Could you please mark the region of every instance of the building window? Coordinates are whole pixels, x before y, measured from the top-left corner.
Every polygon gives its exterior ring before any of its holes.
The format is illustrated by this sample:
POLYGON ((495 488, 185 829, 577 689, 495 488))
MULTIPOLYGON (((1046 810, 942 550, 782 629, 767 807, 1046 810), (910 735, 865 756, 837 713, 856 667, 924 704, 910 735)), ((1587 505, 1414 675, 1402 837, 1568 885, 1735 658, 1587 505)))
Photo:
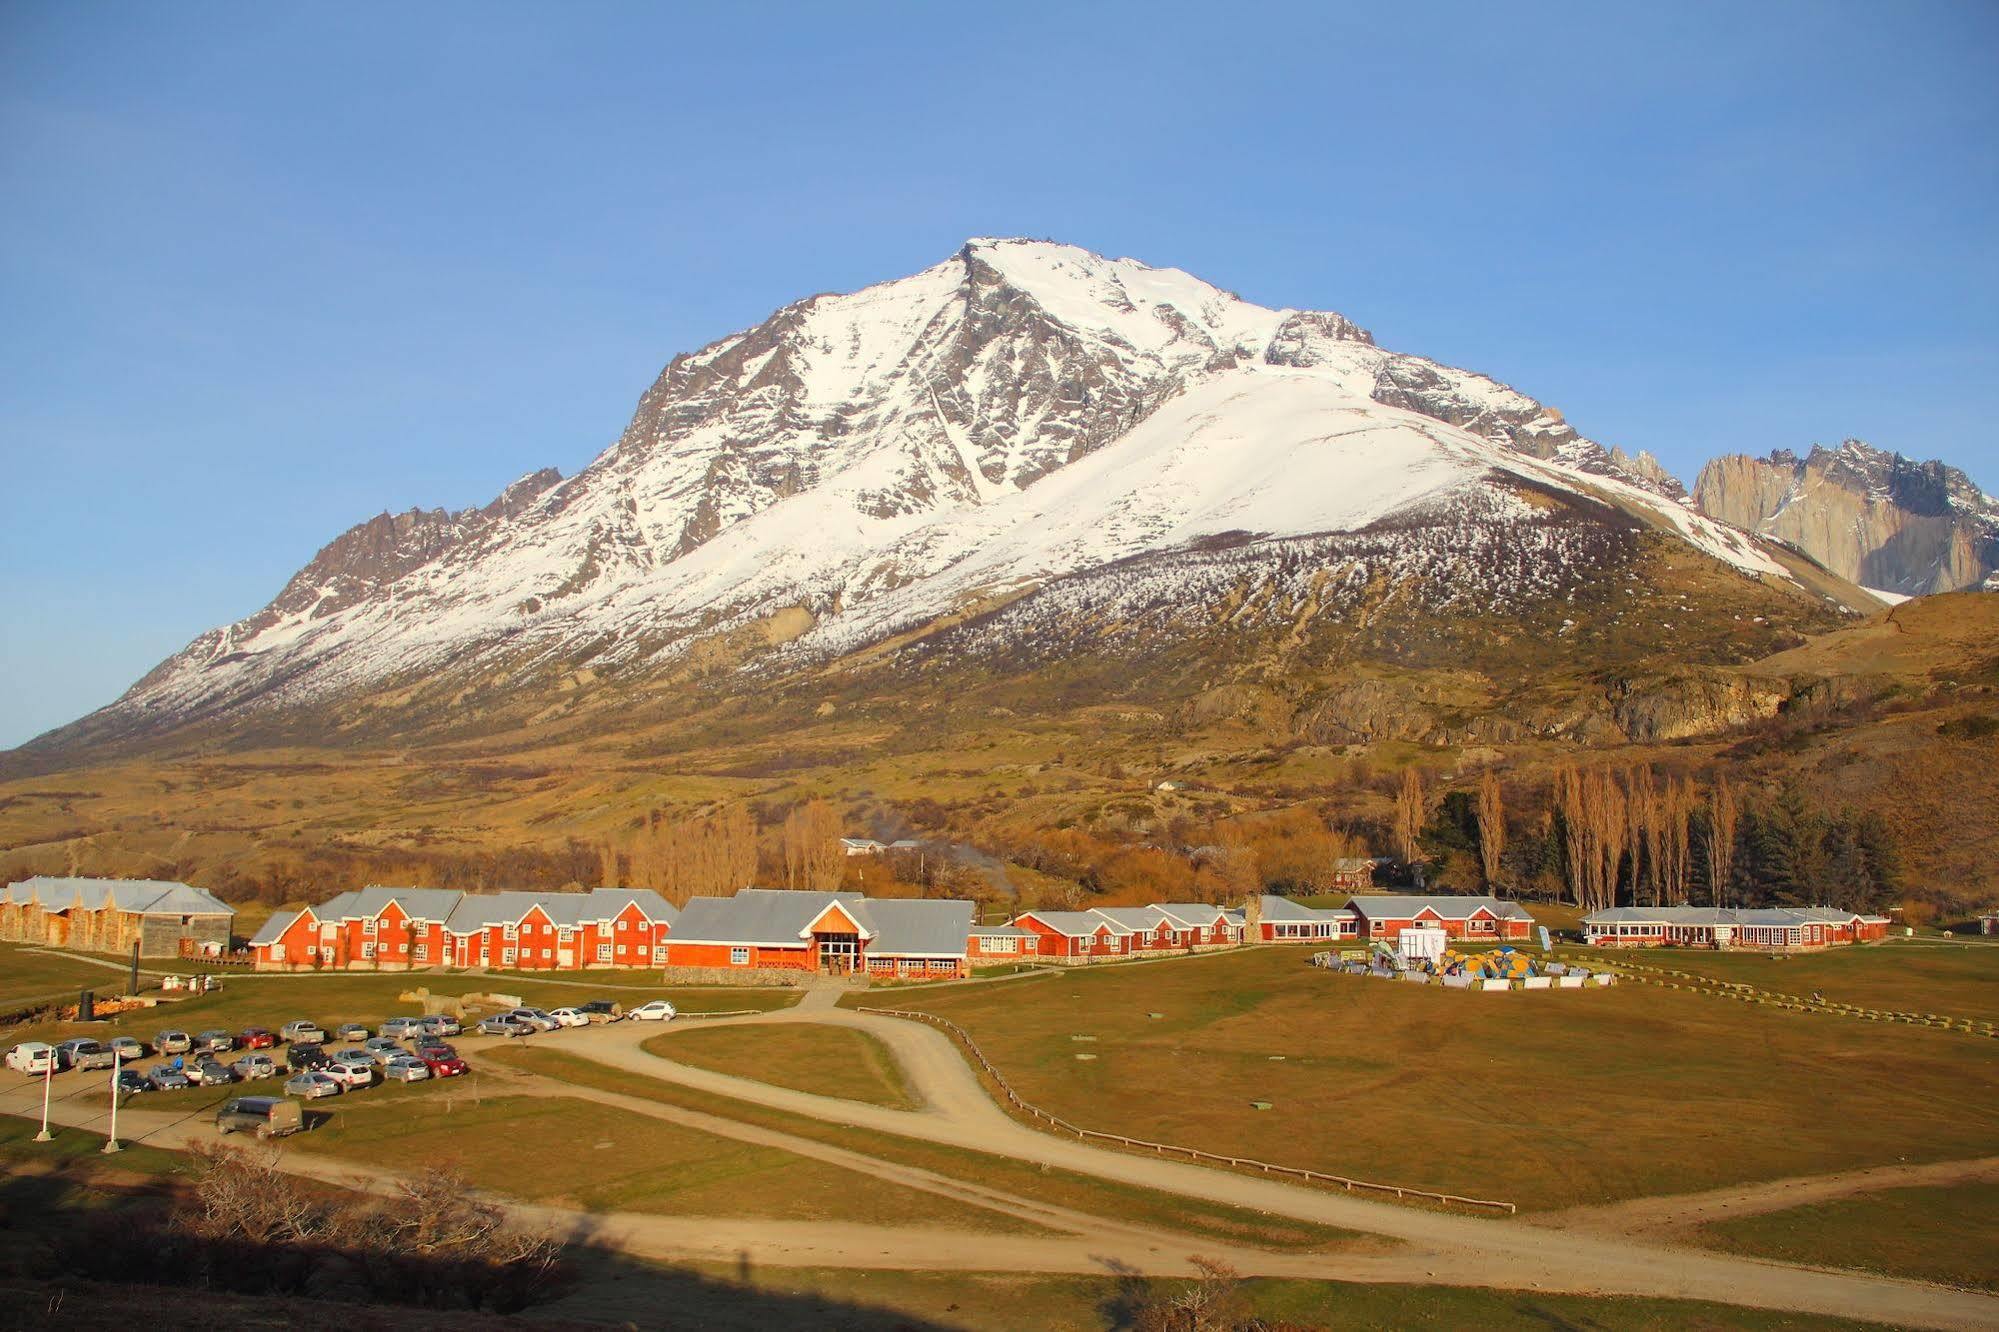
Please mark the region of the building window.
POLYGON ((377 922, 372 917, 362 922, 363 933, 374 934, 377 927, 377 922))
POLYGON ((552 956, 552 950, 545 948, 541 950, 541 960, 546 961, 551 960, 552 956))
POLYGON ((732 947, 730 951, 730 961, 732 965, 748 965, 750 951, 748 947, 732 947))
POLYGON ((371 942, 363 942, 360 947, 360 956, 364 959, 372 959, 375 955, 375 945, 371 942))
POLYGON ((272 961, 281 961, 285 960, 285 946, 281 943, 275 943, 270 946, 269 956, 272 961))
POLYGON ((428 944, 415 944, 414 953, 415 960, 422 961, 427 960, 429 955, 428 944))
POLYGON ((513 940, 518 937, 518 927, 512 923, 503 927, 503 934, 506 939, 513 940))
POLYGON ((501 957, 503 965, 512 965, 516 960, 516 950, 510 948, 502 950, 501 957))

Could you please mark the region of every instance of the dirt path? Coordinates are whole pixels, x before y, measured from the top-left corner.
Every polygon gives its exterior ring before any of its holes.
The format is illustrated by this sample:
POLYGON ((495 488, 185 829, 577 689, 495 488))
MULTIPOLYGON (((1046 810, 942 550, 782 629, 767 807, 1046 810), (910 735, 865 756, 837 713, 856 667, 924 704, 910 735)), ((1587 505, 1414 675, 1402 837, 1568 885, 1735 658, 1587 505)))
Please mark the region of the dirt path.
MULTIPOLYGON (((1316 1259, 1319 1276, 1690 1298, 1929 1327, 1999 1326, 1999 1298, 1858 1274, 1826 1272, 1513 1221, 1476 1218, 1397 1206, 1183 1163, 1096 1148, 1027 1128, 1009 1118, 989 1099, 955 1046, 939 1031, 916 1023, 842 1010, 791 1010, 729 1022, 825 1021, 862 1028, 888 1044, 926 1104, 921 1111, 902 1111, 827 1098, 682 1065, 638 1049, 644 1035, 613 1026, 575 1033, 565 1048, 614 1067, 812 1117, 1007 1156, 1035 1164, 1403 1240, 1410 1249, 1366 1258, 1333 1256, 1316 1259)), ((905 1259, 922 1264, 924 1255, 912 1251, 905 1259)))
MULTIPOLYGON (((999 1112, 944 1034, 915 1023, 838 1010, 791 1010, 722 1022, 826 1021, 865 1029, 894 1050, 926 1107, 909 1112, 818 1096, 681 1065, 637 1048, 661 1028, 625 1023, 550 1037, 550 1044, 611 1066, 824 1120, 1013 1157, 1024 1162, 1402 1240, 1405 1246, 1383 1253, 1282 1254, 1143 1230, 852 1153, 860 1168, 907 1186, 958 1197, 1074 1234, 1000 1235, 916 1226, 589 1214, 533 1205, 508 1204, 518 1213, 559 1226, 571 1236, 657 1258, 896 1269, 1184 1274, 1189 1253, 1220 1256, 1249 1274, 1688 1298, 1935 1328, 1999 1327, 1999 1297, 1858 1274, 1826 1272, 1539 1224, 1422 1211, 1183 1163, 1105 1150, 1028 1129, 999 1112)), ((214 1136, 209 1115, 128 1110, 120 1114, 121 1137, 171 1148, 214 1136)), ((379 1191, 385 1174, 293 1150, 282 1156, 287 1170, 379 1191)), ((100 1085, 93 1077, 57 1100, 55 1121, 104 1133, 107 1110, 78 1099, 100 1085)), ((38 1117, 40 1084, 26 1079, 0 1089, 0 1112, 38 1117)), ((818 1157, 840 1148, 733 1123, 727 1135, 770 1134, 772 1145, 818 1157)), ((638 1113, 695 1115, 635 1098, 638 1113)), ((590 1091, 552 1080, 551 1094, 587 1096, 590 1091)))
POLYGON ((1664 1235, 1691 1229, 1715 1221, 1779 1211, 1887 1189, 1949 1185, 1970 1182, 1999 1182, 1999 1156, 1966 1160, 1875 1167, 1815 1176, 1796 1177, 1689 1194, 1642 1198, 1604 1205, 1574 1208, 1533 1218, 1531 1223, 1562 1229, 1584 1229, 1628 1235, 1664 1235))

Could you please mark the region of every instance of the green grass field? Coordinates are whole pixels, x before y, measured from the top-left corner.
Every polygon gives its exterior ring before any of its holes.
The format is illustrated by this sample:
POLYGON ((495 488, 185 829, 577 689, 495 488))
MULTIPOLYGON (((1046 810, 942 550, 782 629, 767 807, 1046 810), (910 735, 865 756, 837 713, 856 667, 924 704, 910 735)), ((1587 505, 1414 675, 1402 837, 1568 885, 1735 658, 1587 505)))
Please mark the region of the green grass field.
POLYGON ((1701 1228, 1700 1239, 1714 1247, 1782 1261, 1862 1269, 1891 1275, 1999 1291, 1999 1184, 1987 1181, 1944 1186, 1884 1190, 1832 1201, 1709 1224, 1701 1228))
POLYGON ((500 1061, 550 1078, 681 1107, 806 1138, 1095 1215, 1116 1217, 1132 1224, 1172 1229, 1221 1241, 1286 1250, 1338 1250, 1363 1239, 1353 1232, 1113 1182, 1051 1172, 1001 1156, 962 1150, 895 1135, 834 1124, 664 1082, 546 1047, 534 1049, 511 1048, 497 1054, 500 1061))
POLYGON ((407 1173, 433 1162, 452 1162, 476 1185, 509 1196, 588 1210, 905 1224, 912 1218, 955 1229, 1036 1233, 1039 1227, 976 1207, 886 1184, 862 1174, 785 1151, 743 1144, 595 1102, 560 1097, 452 1095, 414 1115, 403 1112, 411 1098, 372 1098, 379 1088, 364 1096, 334 1098, 315 1107, 330 1112, 326 1123, 288 1141, 294 1149, 407 1173))
POLYGON ((11 1011, 36 1000, 55 999, 74 1002, 80 990, 91 987, 102 994, 122 992, 125 983, 122 973, 72 957, 33 951, 19 944, 0 944, 0 1012, 11 1011))
POLYGON ((1509 1200, 1531 1210, 1698 1189, 1845 1166, 1972 1157, 1999 1151, 1999 1044, 1956 1035, 1793 1014, 1634 985, 1574 992, 1473 994, 1332 974, 1306 965, 1306 950, 1274 948, 906 995, 895 1002, 959 1021, 1028 1100, 1084 1126, 1393 1183, 1509 1200))
POLYGON ((1800 997, 1819 990, 1826 1000, 1885 1010, 1926 1013, 1999 1021, 1999 947, 1942 942, 1892 941, 1885 944, 1837 948, 1815 953, 1793 955, 1684 949, 1630 949, 1628 959, 1643 965, 1682 971, 1800 997))
POLYGON ((746 1077, 784 1087, 899 1109, 919 1109, 922 1101, 911 1091, 892 1055, 880 1041, 864 1032, 821 1024, 789 1023, 695 1027, 647 1039, 641 1048, 653 1054, 701 1068, 746 1077))

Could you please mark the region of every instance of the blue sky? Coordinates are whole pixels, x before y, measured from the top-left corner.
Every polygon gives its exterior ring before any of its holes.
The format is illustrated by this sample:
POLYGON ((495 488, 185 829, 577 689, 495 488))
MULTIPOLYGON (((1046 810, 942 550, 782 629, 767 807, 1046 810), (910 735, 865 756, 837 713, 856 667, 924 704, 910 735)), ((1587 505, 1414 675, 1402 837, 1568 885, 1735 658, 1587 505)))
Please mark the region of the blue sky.
POLYGON ((1859 437, 1921 457, 1942 456, 1999 487, 1999 79, 1999 5, 1966 3, 1615 6, 1011 5, 36 5, 0 4, 0 401, 0 746, 99 707, 202 630, 254 611, 328 538, 380 510, 477 504, 532 467, 577 469, 609 443, 662 363, 813 291, 848 289, 930 265, 973 234, 1041 235, 1189 270, 1265 304, 1339 309, 1391 346, 1483 370, 1561 407, 1585 434, 1656 453, 1686 476, 1711 454, 1859 437))

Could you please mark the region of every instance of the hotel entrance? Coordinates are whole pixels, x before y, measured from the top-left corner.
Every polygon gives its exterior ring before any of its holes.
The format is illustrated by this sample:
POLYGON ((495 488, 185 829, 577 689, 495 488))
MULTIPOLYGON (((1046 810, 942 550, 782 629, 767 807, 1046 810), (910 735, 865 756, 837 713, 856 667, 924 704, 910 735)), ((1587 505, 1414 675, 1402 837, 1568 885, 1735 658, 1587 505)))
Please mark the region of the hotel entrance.
POLYGON ((854 973, 860 965, 860 939, 857 933, 815 933, 819 970, 831 975, 846 975, 854 973))

